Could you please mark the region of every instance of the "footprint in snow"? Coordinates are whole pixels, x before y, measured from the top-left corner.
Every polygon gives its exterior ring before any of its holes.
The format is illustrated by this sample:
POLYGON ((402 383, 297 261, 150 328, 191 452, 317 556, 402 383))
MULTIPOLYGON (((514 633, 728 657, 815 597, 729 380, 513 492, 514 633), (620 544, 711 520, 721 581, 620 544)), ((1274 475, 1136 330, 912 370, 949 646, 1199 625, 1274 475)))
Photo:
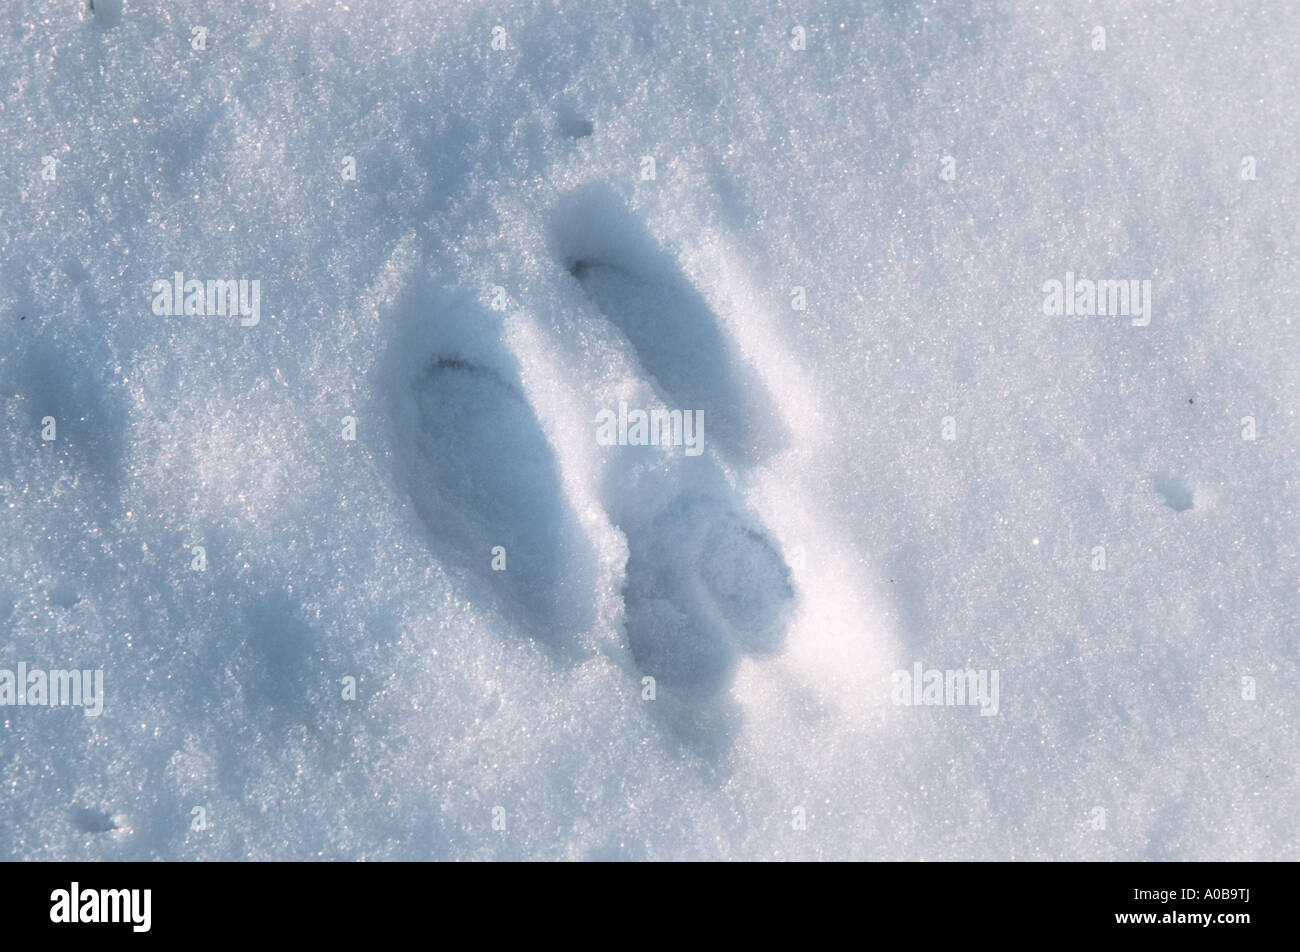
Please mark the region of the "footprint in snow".
MULTIPOLYGON (((618 446, 607 449, 606 506, 612 519, 626 535, 629 551, 623 593, 628 644, 639 669, 678 696, 706 699, 728 686, 739 655, 772 653, 782 646, 796 593, 778 545, 731 486, 713 453, 687 458, 679 447, 666 457, 653 447, 618 446)), ((553 231, 558 258, 595 310, 621 331, 668 408, 703 411, 706 437, 733 463, 755 463, 780 448, 786 437, 768 395, 733 350, 712 310, 676 264, 607 189, 595 188, 572 195, 554 214, 553 231)))
POLYGON ((426 288, 404 303, 406 335, 395 348, 384 376, 390 380, 398 461, 414 509, 426 529, 431 546, 480 585, 491 589, 524 630, 556 648, 571 649, 591 618, 592 552, 576 528, 576 520, 564 493, 556 457, 521 384, 517 363, 504 342, 499 316, 471 301, 426 288))
POLYGON ((593 306, 626 337, 644 371, 673 408, 705 411, 711 444, 721 448, 728 459, 745 465, 759 462, 783 448, 787 435, 767 392, 727 338, 718 317, 671 256, 661 249, 642 223, 629 213, 607 188, 588 188, 568 197, 556 210, 552 221, 557 255, 593 306))

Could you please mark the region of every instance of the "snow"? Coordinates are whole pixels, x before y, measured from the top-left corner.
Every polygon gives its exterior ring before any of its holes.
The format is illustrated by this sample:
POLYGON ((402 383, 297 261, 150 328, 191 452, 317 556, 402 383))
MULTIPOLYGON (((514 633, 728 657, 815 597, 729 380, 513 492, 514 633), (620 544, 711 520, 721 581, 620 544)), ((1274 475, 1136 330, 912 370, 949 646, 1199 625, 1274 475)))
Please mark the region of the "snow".
POLYGON ((1296 244, 1300 7, 1221 2, 431 3, 411 0, 13 1, 0 21, 0 513, 0 665, 104 670, 105 710, 0 706, 0 856, 15 859, 1296 859, 1300 512, 1296 244), (596 414, 622 405, 704 412, 704 450, 597 443, 596 414), (893 703, 890 676, 923 668, 999 672, 998 710, 893 703), (153 313, 153 284, 178 272, 198 281, 260 281, 260 316, 153 313), (1152 317, 1043 313, 1045 282, 1150 279, 1152 317))

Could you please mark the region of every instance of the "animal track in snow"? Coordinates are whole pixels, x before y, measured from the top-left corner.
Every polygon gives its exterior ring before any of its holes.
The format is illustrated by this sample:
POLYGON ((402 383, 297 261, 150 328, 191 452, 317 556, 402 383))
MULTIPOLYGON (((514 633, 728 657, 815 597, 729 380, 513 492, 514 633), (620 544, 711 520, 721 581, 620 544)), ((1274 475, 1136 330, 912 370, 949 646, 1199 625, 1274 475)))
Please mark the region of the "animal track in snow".
POLYGON ((1184 512, 1195 508, 1196 504, 1195 488, 1187 478, 1169 473, 1161 473, 1156 476, 1154 482, 1155 487, 1167 505, 1177 512, 1184 512))
POLYGON ((785 441, 784 428, 765 390, 725 336, 717 316, 671 256, 661 250, 647 230, 606 188, 590 187, 570 196, 555 212, 552 224, 558 256, 593 306, 629 340, 641 366, 673 407, 705 411, 711 439, 729 458, 742 463, 756 463, 782 447, 785 441))
POLYGON ((629 645, 641 669, 666 683, 710 692, 725 686, 737 654, 766 652, 779 648, 784 638, 784 623, 794 595, 790 574, 775 545, 752 522, 716 496, 682 494, 645 524, 623 522, 630 549, 624 591, 629 645))
POLYGON ((414 508, 426 529, 432 546, 515 606, 521 627, 550 645, 568 648, 588 621, 591 607, 590 553, 564 494, 556 457, 519 382, 518 371, 495 316, 469 301, 436 295, 432 302, 422 299, 404 305, 419 339, 399 343, 392 368, 395 427, 406 481, 414 508))
MULTIPOLYGON (((772 652, 781 647, 796 592, 778 546, 732 488, 712 453, 700 457, 639 455, 645 447, 615 447, 606 477, 605 500, 611 519, 626 535, 629 552, 623 592, 628 643, 638 667, 668 686, 700 698, 717 693, 728 684, 738 655, 772 652)), ((642 366, 666 398, 683 410, 703 409, 707 435, 733 460, 752 463, 780 445, 783 439, 777 417, 755 375, 740 363, 714 314, 671 257, 660 250, 644 227, 605 189, 591 187, 570 197, 553 218, 559 261, 580 286, 593 307, 624 334, 642 366)))

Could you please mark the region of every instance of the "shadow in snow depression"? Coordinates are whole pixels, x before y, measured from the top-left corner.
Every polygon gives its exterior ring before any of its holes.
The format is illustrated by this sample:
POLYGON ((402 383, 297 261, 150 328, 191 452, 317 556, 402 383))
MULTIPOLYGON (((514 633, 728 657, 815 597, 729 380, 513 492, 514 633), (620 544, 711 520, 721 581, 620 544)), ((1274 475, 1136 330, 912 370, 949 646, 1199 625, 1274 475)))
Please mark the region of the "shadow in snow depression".
POLYGON ((787 435, 768 394, 725 336, 718 318, 672 257, 660 248, 640 220, 630 213, 608 187, 591 186, 569 196, 556 208, 551 221, 556 254, 595 308, 629 340, 640 364, 675 409, 704 411, 710 441, 738 463, 755 464, 783 447, 787 435))
MULTIPOLYGON (((701 748, 724 746, 738 718, 723 695, 740 656, 770 654, 782 648, 796 593, 780 548, 731 485, 713 452, 688 457, 680 446, 666 453, 655 447, 609 447, 602 496, 611 519, 626 535, 629 552, 623 588, 627 642, 639 671, 664 686, 657 705, 680 736, 701 748)), ((624 334, 643 368, 667 399, 684 411, 703 409, 706 438, 737 462, 755 462, 780 446, 785 438, 769 398, 750 369, 740 364, 711 309, 671 257, 659 250, 646 229, 604 187, 590 187, 570 196, 553 215, 557 262, 576 280, 594 309, 624 334)))
POLYGON ((460 570, 470 584, 490 589, 523 632, 554 648, 573 649, 593 615, 594 557, 566 497, 554 452, 521 386, 516 361, 503 342, 500 318, 471 301, 432 290, 411 293, 399 309, 403 328, 386 377, 394 414, 394 443, 403 480, 432 547, 449 568, 460 570))

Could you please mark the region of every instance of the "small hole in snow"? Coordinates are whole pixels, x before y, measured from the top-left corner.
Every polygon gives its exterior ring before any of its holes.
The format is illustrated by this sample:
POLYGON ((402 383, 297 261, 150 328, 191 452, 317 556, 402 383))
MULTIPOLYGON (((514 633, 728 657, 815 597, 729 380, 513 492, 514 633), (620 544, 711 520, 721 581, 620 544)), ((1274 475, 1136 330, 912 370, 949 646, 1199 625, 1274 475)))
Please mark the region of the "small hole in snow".
POLYGON ((562 134, 571 139, 590 137, 594 131, 594 123, 570 108, 564 107, 557 112, 557 123, 562 134))
POLYGON ((1195 496, 1194 489, 1189 480, 1184 477, 1168 474, 1161 474, 1155 478, 1155 487, 1168 505, 1177 512, 1183 512, 1193 509, 1195 505, 1195 496))
POLYGON ((106 833, 117 829, 118 825, 111 816, 101 811, 84 807, 76 807, 70 812, 70 817, 73 823, 82 833, 106 833))

